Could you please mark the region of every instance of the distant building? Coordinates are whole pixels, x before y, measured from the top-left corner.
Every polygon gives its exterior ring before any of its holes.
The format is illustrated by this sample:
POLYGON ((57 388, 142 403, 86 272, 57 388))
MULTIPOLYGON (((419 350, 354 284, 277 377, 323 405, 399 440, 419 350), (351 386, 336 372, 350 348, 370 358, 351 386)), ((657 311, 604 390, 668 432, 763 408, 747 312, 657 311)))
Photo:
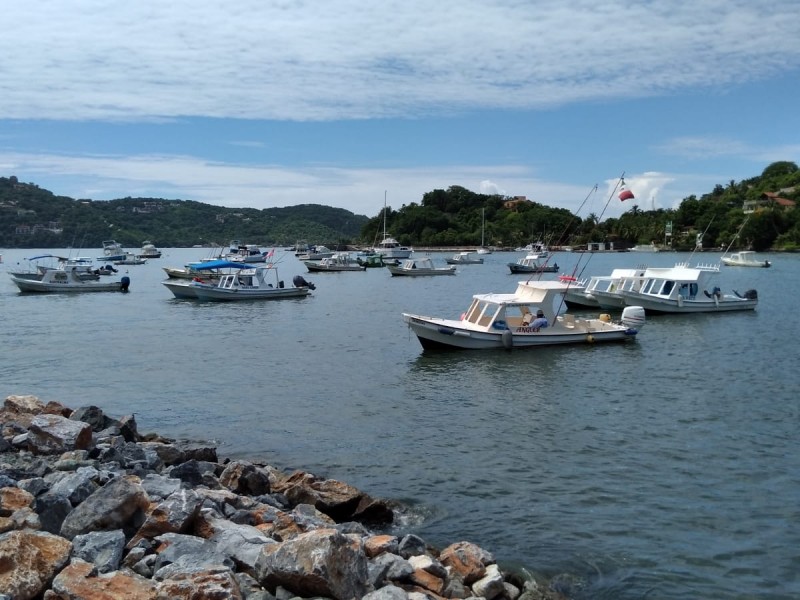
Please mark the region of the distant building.
MULTIPOLYGON (((749 214, 771 207, 779 207, 786 211, 793 209, 797 205, 795 201, 780 196, 776 193, 770 192, 764 192, 758 199, 752 200, 746 200, 743 204, 742 208, 744 213, 749 214)), ((785 193, 787 190, 791 191, 792 187, 781 191, 785 193)))
POLYGON ((516 210, 519 205, 525 203, 530 203, 526 196, 515 196, 508 200, 503 203, 503 207, 508 210, 516 210))

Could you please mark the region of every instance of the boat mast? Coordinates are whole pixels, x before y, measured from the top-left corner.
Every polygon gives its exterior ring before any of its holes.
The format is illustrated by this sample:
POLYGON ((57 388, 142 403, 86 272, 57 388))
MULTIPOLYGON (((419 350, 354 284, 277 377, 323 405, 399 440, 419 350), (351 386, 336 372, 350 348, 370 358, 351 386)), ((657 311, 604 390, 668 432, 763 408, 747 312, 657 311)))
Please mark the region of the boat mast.
POLYGON ((383 236, 384 240, 386 239, 387 235, 386 231, 387 215, 386 217, 387 209, 387 193, 386 189, 384 195, 383 228, 383 236))

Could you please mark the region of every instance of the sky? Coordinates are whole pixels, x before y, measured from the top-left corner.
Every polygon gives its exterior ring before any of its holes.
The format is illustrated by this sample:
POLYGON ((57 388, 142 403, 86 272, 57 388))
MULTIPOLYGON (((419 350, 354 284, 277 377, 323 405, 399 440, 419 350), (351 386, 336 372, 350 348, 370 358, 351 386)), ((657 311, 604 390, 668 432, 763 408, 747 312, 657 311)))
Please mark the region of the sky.
POLYGON ((800 161, 800 2, 794 0, 589 1, 585 0, 379 0, 373 3, 349 0, 187 0, 120 2, 109 0, 0 0, 4 23, 0 49, 0 176, 14 177, 64 196, 102 200, 135 197, 193 200, 218 206, 264 208, 320 203, 375 217, 386 203, 395 210, 421 199, 426 192, 456 185, 481 193, 523 196, 545 205, 569 209, 578 216, 617 217, 634 205, 643 210, 677 207, 683 198, 759 175, 772 161, 800 161), (636 199, 620 202, 615 190, 621 175, 636 199))

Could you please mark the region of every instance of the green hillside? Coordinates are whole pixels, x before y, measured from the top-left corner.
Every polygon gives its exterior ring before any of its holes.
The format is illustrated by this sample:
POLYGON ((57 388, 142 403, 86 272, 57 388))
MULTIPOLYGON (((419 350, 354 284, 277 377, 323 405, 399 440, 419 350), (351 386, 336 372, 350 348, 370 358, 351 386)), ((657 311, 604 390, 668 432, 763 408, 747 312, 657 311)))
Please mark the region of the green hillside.
MULTIPOLYGON (((420 200, 395 210, 387 206, 385 218, 388 231, 404 245, 434 247, 479 245, 483 236, 486 246, 515 247, 540 239, 553 246, 566 245, 577 247, 592 242, 613 243, 617 249, 655 241, 679 249, 693 249, 698 234, 703 234, 704 248, 731 247, 793 251, 800 248, 800 213, 794 205, 800 198, 800 171, 794 162, 783 161, 769 164, 758 177, 717 186, 705 195, 685 198, 677 209, 641 210, 636 200, 628 201, 630 208, 620 217, 601 220, 597 214, 579 215, 520 197, 478 194, 458 186, 426 192, 420 200)), ((380 238, 384 224, 384 211, 370 218, 342 209, 310 204, 271 209, 229 209, 193 201, 146 198, 125 198, 108 201, 95 201, 58 196, 31 183, 21 183, 13 176, 0 179, 0 247, 43 248, 66 247, 100 247, 103 240, 114 239, 127 247, 137 247, 146 239, 160 247, 223 246, 235 239, 265 247, 294 245, 299 240, 332 246, 340 244, 370 245, 380 238)))

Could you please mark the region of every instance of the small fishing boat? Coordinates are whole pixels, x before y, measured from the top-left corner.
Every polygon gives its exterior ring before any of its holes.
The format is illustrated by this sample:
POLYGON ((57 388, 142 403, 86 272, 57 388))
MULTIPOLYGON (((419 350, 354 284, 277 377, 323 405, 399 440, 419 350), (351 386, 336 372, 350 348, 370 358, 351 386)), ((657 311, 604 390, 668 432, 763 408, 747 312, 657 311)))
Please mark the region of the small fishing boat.
POLYGON ((143 242, 142 247, 139 254, 136 255, 136 258, 145 259, 152 259, 161 258, 162 253, 151 241, 147 240, 143 242))
POLYGON ((515 262, 507 264, 512 274, 531 273, 557 273, 559 269, 558 263, 548 264, 547 260, 541 260, 540 254, 529 254, 524 257, 519 259, 515 262))
POLYGON ((767 268, 771 266, 771 262, 768 260, 758 258, 757 253, 753 251, 739 251, 727 257, 723 256, 720 261, 727 266, 753 267, 767 268))
POLYGON ((9 273, 12 280, 17 286, 21 292, 40 293, 66 293, 128 291, 130 283, 129 277, 125 276, 116 281, 101 280, 99 275, 92 267, 90 262, 72 259, 51 255, 40 255, 28 259, 30 268, 26 271, 14 271, 9 273), (55 265, 46 261, 56 260, 55 265))
POLYGON ((455 254, 451 257, 445 259, 447 264, 457 265, 472 264, 483 264, 484 260, 483 258, 476 256, 472 252, 464 251, 455 254))
MULTIPOLYGON (((215 282, 205 282, 196 278, 189 282, 197 299, 202 301, 223 302, 250 300, 267 300, 307 297, 315 287, 311 282, 306 281, 303 277, 298 275, 293 278, 293 287, 285 286, 284 281, 279 279, 276 265, 248 265, 252 268, 243 269, 237 273, 223 275, 215 282)), ((161 283, 167 284, 169 280, 161 283)))
POLYGON ((359 263, 350 253, 343 252, 341 253, 335 253, 330 257, 323 258, 319 261, 303 261, 309 272, 333 272, 356 271, 365 271, 367 267, 359 263))
POLYGON ((421 258, 411 258, 403 260, 399 265, 386 265, 392 276, 425 276, 456 275, 456 268, 453 264, 445 267, 435 267, 430 257, 423 257, 421 258))
POLYGON ((621 321, 615 323, 607 313, 594 318, 578 318, 568 313, 561 314, 564 295, 570 284, 558 281, 520 281, 514 293, 490 293, 474 295, 468 308, 457 318, 442 318, 403 313, 403 318, 425 349, 447 348, 454 349, 496 349, 527 348, 550 345, 575 344, 591 344, 634 339, 645 322, 644 310, 639 307, 627 307, 623 312, 621 321))

